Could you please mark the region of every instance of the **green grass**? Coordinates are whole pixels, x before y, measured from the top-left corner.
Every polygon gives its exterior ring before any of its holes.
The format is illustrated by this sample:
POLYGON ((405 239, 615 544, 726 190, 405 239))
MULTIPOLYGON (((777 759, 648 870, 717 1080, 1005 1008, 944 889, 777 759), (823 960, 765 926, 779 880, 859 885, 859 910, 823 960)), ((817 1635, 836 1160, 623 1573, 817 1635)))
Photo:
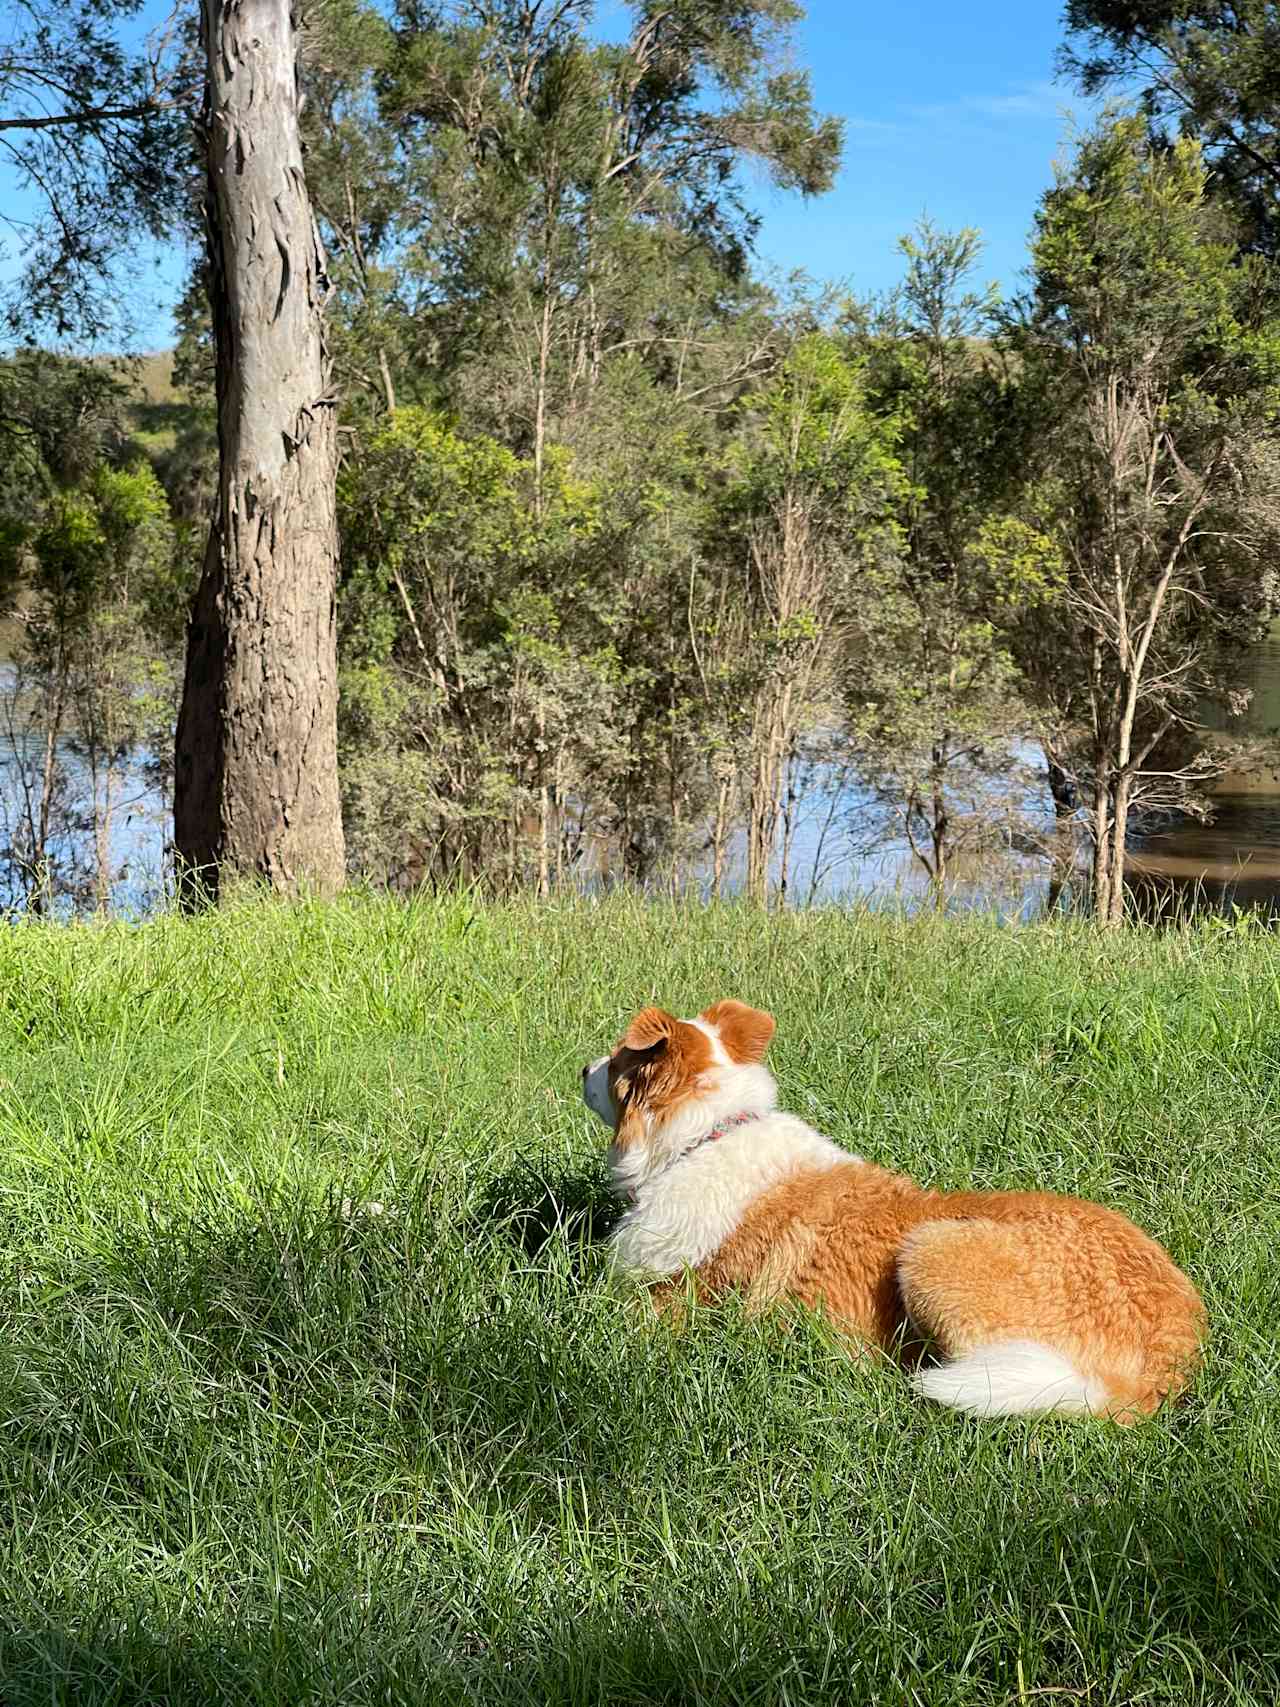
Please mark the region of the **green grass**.
POLYGON ((1280 939, 1223 929, 1102 939, 1088 929, 634 905, 475 908, 461 899, 407 907, 356 900, 294 910, 255 904, 191 922, 12 929, 0 939, 0 1513, 0 1698, 7 1707, 54 1703, 923 1703, 1268 1703, 1280 1697, 1280 1140, 1280 939), (770 1006, 780 1022, 773 1056, 786 1101, 849 1146, 940 1185, 1045 1186, 1101 1197, 1161 1237, 1204 1289, 1214 1329, 1209 1363, 1188 1404, 1138 1430, 1074 1421, 976 1423, 917 1403, 887 1362, 850 1362, 816 1322, 793 1333, 720 1311, 678 1338, 647 1328, 606 1289, 596 1234, 608 1223, 601 1131, 578 1103, 578 1067, 650 996, 685 1012, 728 993, 770 1006), (344 1216, 343 1200, 383 1202, 385 1214, 344 1216))

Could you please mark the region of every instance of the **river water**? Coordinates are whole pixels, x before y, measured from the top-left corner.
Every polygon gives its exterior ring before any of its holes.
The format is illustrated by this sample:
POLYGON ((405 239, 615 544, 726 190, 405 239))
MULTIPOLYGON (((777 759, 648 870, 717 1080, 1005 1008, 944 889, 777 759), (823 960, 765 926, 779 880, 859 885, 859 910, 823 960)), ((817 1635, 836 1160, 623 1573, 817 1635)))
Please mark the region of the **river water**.
MULTIPOLYGON (((142 916, 155 908, 167 894, 168 808, 163 793, 155 788, 147 772, 148 755, 143 753, 117 778, 113 800, 109 856, 112 909, 129 916, 142 916)), ((34 794, 39 788, 43 743, 27 725, 19 709, 28 701, 15 700, 16 672, 12 663, 0 662, 0 911, 21 906, 24 890, 6 852, 11 837, 19 836, 23 810, 23 777, 34 794)), ((65 812, 52 839, 51 858, 84 897, 93 889, 92 821, 84 822, 93 790, 86 765, 75 752, 65 747, 59 753, 59 768, 67 786, 69 814, 82 822, 72 823, 65 812)), ((74 903, 65 898, 53 907, 58 915, 74 911, 74 903)))
MULTIPOLYGON (((1225 776, 1215 792, 1210 823, 1184 818, 1132 837, 1129 860, 1131 887, 1144 910, 1249 907, 1280 915, 1280 625, 1251 654, 1245 680, 1253 695, 1248 715, 1236 726, 1243 734, 1275 740, 1276 760, 1245 773, 1225 776)), ((787 899, 794 904, 877 898, 911 905, 925 897, 927 885, 904 844, 891 842, 869 851, 845 827, 863 804, 855 787, 842 791, 833 814, 827 795, 801 801, 791 852, 787 899)), ((164 897, 169 827, 164 799, 148 790, 140 768, 130 776, 112 838, 113 896, 118 909, 142 914, 164 897)), ((1043 903, 1047 878, 1041 863, 1011 859, 1000 872, 980 868, 955 887, 953 904, 991 906, 1016 915, 1034 914, 1043 903)), ((15 768, 20 758, 0 719, 0 829, 12 819, 15 794, 15 768)), ((726 872, 725 893, 741 890, 745 850, 739 837, 726 872)), ((0 704, 13 688, 13 666, 0 662, 0 704)), ((695 874, 691 889, 707 893, 710 882, 706 873, 695 874)), ((79 761, 64 754, 64 764, 76 776, 79 761)))
MULTIPOLYGON (((1206 824, 1189 817, 1133 839, 1129 862, 1132 886, 1143 898, 1226 910, 1238 905, 1280 915, 1280 620, 1253 650, 1241 674, 1241 684, 1253 694, 1247 713, 1229 728, 1274 748, 1274 755, 1245 772, 1228 772, 1212 790, 1212 817, 1206 824)), ((1206 715, 1212 727, 1227 729, 1226 720, 1206 715)))

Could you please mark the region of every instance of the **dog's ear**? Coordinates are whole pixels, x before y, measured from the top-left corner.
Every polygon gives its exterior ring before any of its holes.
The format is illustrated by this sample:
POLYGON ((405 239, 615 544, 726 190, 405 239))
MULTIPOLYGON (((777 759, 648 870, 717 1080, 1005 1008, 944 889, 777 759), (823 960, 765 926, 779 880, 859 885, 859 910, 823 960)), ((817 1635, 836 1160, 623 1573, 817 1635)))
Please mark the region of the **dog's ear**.
POLYGON ((732 1060, 740 1064, 757 1063, 763 1060, 776 1028, 773 1015, 735 1000, 726 1000, 715 1003, 699 1017, 715 1028, 722 1044, 732 1060))
POLYGON ((648 1052, 667 1045, 675 1035, 680 1023, 676 1017, 657 1007, 651 1006, 645 1008, 633 1018, 621 1041, 621 1046, 636 1052, 648 1052))
POLYGON ((682 1024, 674 1015, 652 1005, 638 1013, 630 1023, 615 1052, 627 1051, 619 1064, 622 1070, 614 1082, 615 1095, 621 1095, 621 1111, 615 1135, 615 1145, 620 1152, 646 1140, 650 1121, 649 1098, 680 1071, 681 1059, 679 1046, 682 1024))

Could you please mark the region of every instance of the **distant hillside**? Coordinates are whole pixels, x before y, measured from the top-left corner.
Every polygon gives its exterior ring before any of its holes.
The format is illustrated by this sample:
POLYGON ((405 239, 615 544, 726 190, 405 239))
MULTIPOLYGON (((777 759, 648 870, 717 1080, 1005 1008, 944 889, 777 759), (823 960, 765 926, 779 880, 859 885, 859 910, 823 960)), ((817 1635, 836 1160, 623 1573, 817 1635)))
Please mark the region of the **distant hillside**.
POLYGON ((165 404, 179 402, 179 396, 173 384, 173 370, 174 352, 169 350, 146 354, 137 359, 137 388, 141 401, 154 404, 165 404))

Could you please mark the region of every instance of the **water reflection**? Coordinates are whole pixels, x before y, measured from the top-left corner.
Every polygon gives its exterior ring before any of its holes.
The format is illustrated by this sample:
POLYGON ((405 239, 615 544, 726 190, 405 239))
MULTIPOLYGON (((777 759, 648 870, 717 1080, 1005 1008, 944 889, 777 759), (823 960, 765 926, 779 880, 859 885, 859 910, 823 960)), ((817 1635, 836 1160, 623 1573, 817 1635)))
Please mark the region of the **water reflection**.
MULTIPOLYGON (((1280 917, 1280 738, 1276 738, 1276 763, 1222 779, 1211 824, 1184 818, 1132 836, 1128 861, 1129 886, 1140 912, 1155 917, 1199 909, 1258 908, 1280 917)), ((798 804, 786 856, 786 902, 795 905, 873 900, 911 908, 932 901, 927 882, 901 839, 870 846, 856 827, 868 804, 862 792, 842 779, 838 786, 814 771, 798 804)), ((143 757, 126 778, 111 840, 113 904, 127 913, 146 913, 166 896, 169 832, 167 802, 148 782, 143 757)), ((1006 916, 1031 916, 1044 909, 1048 861, 1011 851, 1003 858, 954 862, 958 881, 948 887, 950 906, 995 909, 1006 916)), ((1245 677, 1253 696, 1249 714, 1233 727, 1253 737, 1276 737, 1280 731, 1280 625, 1250 658, 1245 677)), ((16 819, 18 771, 38 758, 14 719, 0 717, 0 841, 16 819)), ((740 833, 731 840, 722 886, 726 897, 741 893, 745 878, 745 837, 740 833)), ((684 866, 679 889, 692 897, 711 893, 710 858, 684 866)), ((0 661, 0 709, 14 698, 14 667, 0 661)), ((66 752, 61 757, 71 782, 83 792, 82 763, 66 752)), ((1042 811, 1045 833, 1053 826, 1047 792, 1043 801, 1024 803, 1031 817, 1042 811)), ((0 907, 14 904, 18 896, 0 886, 0 907)), ((776 887, 783 874, 780 855, 773 873, 776 887)), ((599 874, 587 887, 608 881, 599 874)))
POLYGON ((1128 864, 1130 887, 1144 908, 1196 907, 1225 912, 1235 907, 1257 909, 1280 916, 1280 620, 1251 651, 1239 673, 1239 683, 1251 696, 1247 714, 1232 721, 1213 708, 1204 708, 1205 722, 1213 729, 1274 745, 1274 757, 1223 777, 1213 792, 1213 814, 1209 824, 1188 817, 1132 838, 1128 864))
POLYGON ((1197 906, 1220 912, 1236 908, 1259 908, 1273 915, 1280 914, 1280 795, 1268 798, 1253 794, 1217 795, 1211 824, 1186 821, 1143 837, 1130 852, 1128 863, 1130 886, 1143 901, 1158 903, 1162 898, 1181 907, 1197 906))
MULTIPOLYGON (((0 911, 22 912, 31 902, 33 826, 39 820, 44 778, 45 742, 13 663, 0 662, 0 911)), ((165 792, 155 784, 151 754, 141 750, 114 773, 106 850, 111 911, 129 917, 143 917, 164 903, 168 892, 169 807, 165 792)), ((105 807, 100 790, 95 804, 94 778, 86 761, 68 742, 59 744, 46 853, 53 877, 46 908, 57 918, 91 910, 96 898, 98 850, 95 815, 105 807)))

